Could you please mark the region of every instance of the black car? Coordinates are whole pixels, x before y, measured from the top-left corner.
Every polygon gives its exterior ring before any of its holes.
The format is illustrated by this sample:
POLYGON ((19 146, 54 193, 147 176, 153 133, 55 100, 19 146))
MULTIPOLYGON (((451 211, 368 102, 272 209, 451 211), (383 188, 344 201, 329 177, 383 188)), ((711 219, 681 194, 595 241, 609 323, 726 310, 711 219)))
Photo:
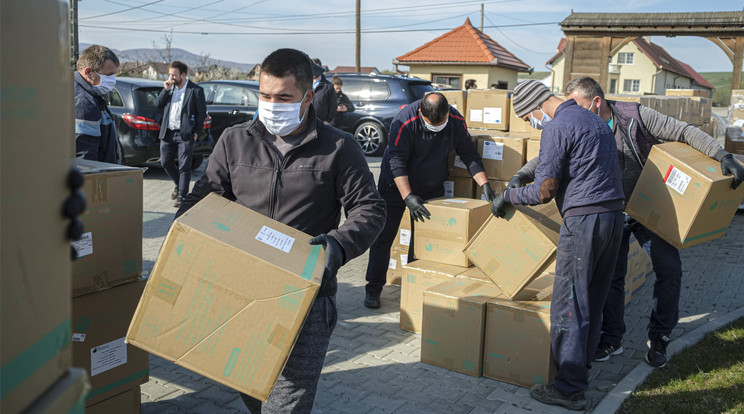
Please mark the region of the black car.
MULTIPOLYGON (((107 96, 108 103, 116 129, 122 156, 122 164, 136 166, 159 163, 160 153, 159 139, 160 125, 163 115, 163 109, 158 109, 155 105, 156 98, 163 88, 163 82, 138 78, 118 77, 115 87, 107 96)), ((214 145, 209 129, 211 121, 208 117, 204 124, 204 130, 195 144, 193 154, 192 169, 198 168, 203 161, 204 156, 208 156, 211 152, 214 145)))
POLYGON ((211 133, 217 141, 224 130, 228 127, 251 120, 257 110, 259 85, 258 81, 236 80, 217 80, 200 82, 199 85, 204 88, 208 112, 212 120, 211 133))
MULTIPOLYGON (((336 127, 345 131, 352 133, 366 155, 371 156, 378 156, 383 153, 387 145, 388 134, 393 119, 403 107, 422 98, 426 93, 434 90, 429 81, 416 78, 393 75, 355 74, 337 74, 343 81, 342 91, 349 97, 355 107, 354 112, 339 112, 332 123, 336 127)), ((333 74, 325 74, 330 81, 333 74)))

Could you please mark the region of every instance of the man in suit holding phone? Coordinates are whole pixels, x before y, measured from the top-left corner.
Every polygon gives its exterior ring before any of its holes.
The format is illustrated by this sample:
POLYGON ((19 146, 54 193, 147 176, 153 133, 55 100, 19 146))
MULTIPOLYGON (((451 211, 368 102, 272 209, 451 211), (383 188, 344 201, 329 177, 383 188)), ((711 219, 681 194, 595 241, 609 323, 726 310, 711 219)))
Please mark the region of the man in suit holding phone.
POLYGON ((176 201, 173 207, 178 207, 189 192, 192 158, 194 144, 203 129, 203 124, 207 117, 207 112, 203 88, 189 81, 187 74, 188 68, 182 61, 172 61, 169 66, 169 78, 164 83, 164 88, 157 97, 155 105, 159 108, 165 108, 159 134, 160 144, 160 162, 167 174, 175 182, 175 188, 170 198, 176 201))

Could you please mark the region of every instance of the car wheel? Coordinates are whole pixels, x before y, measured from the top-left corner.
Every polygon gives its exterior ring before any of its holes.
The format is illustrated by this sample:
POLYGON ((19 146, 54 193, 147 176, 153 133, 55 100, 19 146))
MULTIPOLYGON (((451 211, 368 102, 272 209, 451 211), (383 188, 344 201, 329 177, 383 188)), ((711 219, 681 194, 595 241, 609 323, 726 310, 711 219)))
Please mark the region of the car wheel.
POLYGON ((200 155, 193 155, 192 159, 191 168, 192 171, 198 169, 201 165, 203 163, 203 159, 204 159, 203 155, 199 154, 200 155))
POLYGON ((375 122, 364 122, 356 128, 354 136, 366 156, 381 156, 386 146, 386 135, 382 126, 375 122))

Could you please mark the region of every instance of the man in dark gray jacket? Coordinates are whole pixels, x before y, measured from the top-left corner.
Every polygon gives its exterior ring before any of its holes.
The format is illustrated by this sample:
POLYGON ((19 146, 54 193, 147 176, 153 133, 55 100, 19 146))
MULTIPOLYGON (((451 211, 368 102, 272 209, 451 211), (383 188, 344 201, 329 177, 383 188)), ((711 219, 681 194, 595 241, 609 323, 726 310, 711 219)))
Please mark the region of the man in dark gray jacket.
MULTIPOLYGON (((616 145, 622 171, 622 179, 625 201, 629 200, 652 146, 663 141, 677 141, 684 142, 704 154, 721 162, 723 174, 734 174, 734 187, 744 180, 744 169, 711 137, 693 125, 682 122, 637 103, 604 100, 603 90, 593 78, 581 77, 568 82, 565 90, 567 98, 575 100, 577 104, 599 115, 614 132, 616 145)), ((649 349, 645 360, 654 367, 663 367, 666 363, 666 350, 671 332, 677 324, 682 271, 680 255, 677 249, 626 215, 622 241, 605 307, 603 313, 602 334, 599 346, 594 356, 594 361, 607 361, 611 356, 622 354, 621 342, 625 332, 624 315, 624 290, 630 232, 632 232, 651 259, 656 276, 653 294, 654 301, 648 327, 649 349)), ((512 180, 512 186, 533 180, 537 158, 527 163, 512 180)))
POLYGON ((227 198, 315 237, 309 243, 325 245, 326 268, 321 287, 287 362, 269 399, 264 403, 246 395, 240 394, 251 413, 311 412, 327 347, 337 319, 335 296, 337 289, 336 274, 339 267, 365 251, 374 241, 385 223, 385 205, 378 192, 362 151, 351 135, 319 122, 311 104, 313 98, 311 62, 305 53, 292 49, 278 49, 263 61, 260 74, 258 119, 226 129, 212 152, 204 175, 183 202, 177 214, 181 214, 211 192, 219 192, 227 198), (342 206, 347 218, 339 228, 342 206))

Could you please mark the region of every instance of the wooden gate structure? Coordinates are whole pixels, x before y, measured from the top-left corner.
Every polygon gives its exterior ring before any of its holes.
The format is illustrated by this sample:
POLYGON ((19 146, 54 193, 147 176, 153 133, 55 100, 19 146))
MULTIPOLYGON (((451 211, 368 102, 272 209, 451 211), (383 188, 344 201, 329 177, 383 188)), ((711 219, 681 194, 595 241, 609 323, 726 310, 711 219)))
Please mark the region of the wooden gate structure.
POLYGON ((572 79, 582 76, 594 77, 604 89, 608 87, 609 64, 612 58, 624 45, 641 36, 696 36, 706 38, 721 48, 733 64, 731 89, 740 89, 741 83, 742 65, 744 57, 744 11, 729 11, 723 12, 657 13, 573 13, 560 23, 567 40, 565 50, 565 68, 563 78, 563 88, 572 79))

